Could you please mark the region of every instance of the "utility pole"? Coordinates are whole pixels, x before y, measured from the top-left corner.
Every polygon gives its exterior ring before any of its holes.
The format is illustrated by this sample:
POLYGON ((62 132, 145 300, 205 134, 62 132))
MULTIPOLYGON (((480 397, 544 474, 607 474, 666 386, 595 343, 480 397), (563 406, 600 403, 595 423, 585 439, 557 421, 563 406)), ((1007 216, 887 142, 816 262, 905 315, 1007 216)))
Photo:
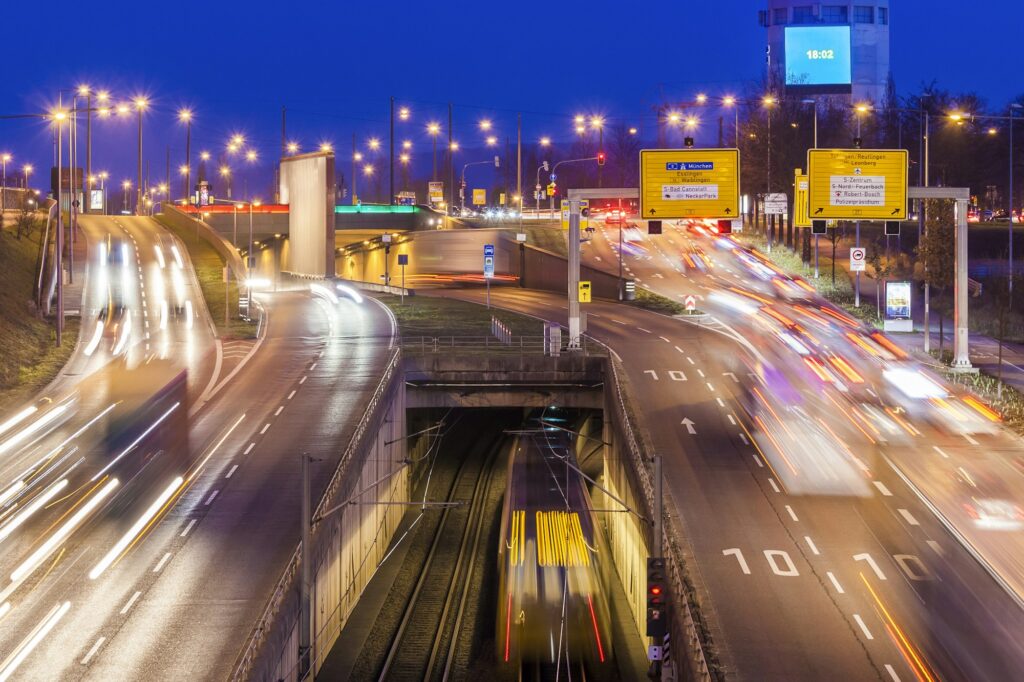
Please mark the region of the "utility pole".
POLYGON ((448 204, 449 212, 452 208, 454 203, 454 175, 453 171, 454 165, 452 144, 453 140, 452 135, 452 104, 448 104, 448 151, 449 181, 449 200, 448 204))
POLYGON ((568 301, 569 313, 568 317, 569 335, 567 349, 571 351, 581 349, 581 327, 579 299, 580 251, 580 201, 572 198, 569 202, 568 266, 568 301))
POLYGON ((522 223, 522 216, 524 204, 524 199, 522 191, 522 116, 520 112, 517 115, 517 167, 516 190, 518 198, 519 222, 521 229, 522 223))
MULTIPOLYGON (((63 139, 62 122, 60 118, 56 119, 57 128, 57 207, 58 223, 56 233, 55 249, 56 259, 55 257, 57 284, 56 346, 61 347, 64 322, 63 287, 63 256, 64 242, 63 203, 63 139)), ((62 102, 58 106, 58 112, 63 117, 62 102)))

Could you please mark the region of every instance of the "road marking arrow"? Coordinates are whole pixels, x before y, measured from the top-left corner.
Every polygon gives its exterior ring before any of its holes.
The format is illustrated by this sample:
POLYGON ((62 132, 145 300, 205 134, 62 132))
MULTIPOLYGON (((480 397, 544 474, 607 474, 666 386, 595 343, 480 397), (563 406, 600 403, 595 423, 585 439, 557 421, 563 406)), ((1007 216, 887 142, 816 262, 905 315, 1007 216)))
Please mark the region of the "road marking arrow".
POLYGON ((682 425, 686 426, 688 433, 692 435, 696 435, 696 431, 694 427, 694 422, 688 418, 684 418, 681 423, 682 425))

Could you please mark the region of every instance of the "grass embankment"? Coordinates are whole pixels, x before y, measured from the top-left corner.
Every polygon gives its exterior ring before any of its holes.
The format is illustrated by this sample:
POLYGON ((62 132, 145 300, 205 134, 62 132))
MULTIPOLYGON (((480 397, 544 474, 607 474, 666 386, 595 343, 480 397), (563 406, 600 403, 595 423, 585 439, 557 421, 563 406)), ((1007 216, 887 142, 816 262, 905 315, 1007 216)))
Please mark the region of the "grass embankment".
POLYGON ((492 315, 498 319, 509 328, 514 336, 542 337, 543 333, 542 322, 531 317, 493 308, 489 309, 484 305, 445 298, 426 296, 407 296, 403 304, 399 296, 378 294, 374 295, 392 310, 398 323, 400 335, 404 337, 439 337, 446 336, 481 337, 490 336, 492 315))
POLYGON ((56 347, 53 321, 37 317, 30 307, 33 295, 36 263, 41 233, 39 229, 30 235, 17 240, 13 227, 4 227, 0 232, 0 338, 0 346, 5 350, 0 356, 0 415, 9 409, 26 401, 52 381, 67 362, 78 340, 79 322, 78 318, 67 318, 61 347, 56 347))
POLYGON ((219 336, 223 339, 255 338, 257 327, 255 323, 248 322, 238 317, 240 284, 232 277, 228 285, 228 298, 227 305, 230 313, 227 324, 225 324, 225 300, 223 276, 225 261, 213 247, 194 230, 178 229, 160 216, 155 219, 166 229, 180 239, 186 247, 200 285, 201 291, 219 336))
POLYGON ((736 235, 742 243, 757 250, 782 269, 788 272, 801 275, 819 294, 854 317, 870 325, 881 327, 873 296, 862 296, 860 308, 854 307, 855 293, 848 274, 837 262, 835 272, 835 282, 832 281, 832 272, 831 243, 826 240, 819 240, 819 279, 813 279, 813 242, 812 246, 812 263, 808 266, 804 265, 798 252, 781 245, 775 245, 769 254, 765 235, 751 233, 736 235))
POLYGON ((685 313, 685 306, 664 296, 655 293, 643 288, 638 287, 636 290, 636 297, 634 301, 626 303, 627 305, 667 315, 677 315, 685 313))

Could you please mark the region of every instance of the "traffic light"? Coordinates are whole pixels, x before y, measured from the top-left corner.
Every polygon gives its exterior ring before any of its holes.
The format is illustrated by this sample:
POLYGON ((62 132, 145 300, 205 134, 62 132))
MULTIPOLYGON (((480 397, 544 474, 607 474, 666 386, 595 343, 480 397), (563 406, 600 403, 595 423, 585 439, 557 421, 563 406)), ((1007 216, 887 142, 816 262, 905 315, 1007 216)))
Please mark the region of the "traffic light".
POLYGON ((652 220, 648 222, 648 235, 658 234, 662 234, 662 220, 652 220))
POLYGON ((732 219, 722 219, 717 221, 718 234, 730 234, 732 231, 732 219))
POLYGON ((885 236, 900 236, 900 221, 885 221, 885 225, 884 232, 885 236))
POLYGON ((854 137, 853 140, 853 147, 856 149, 860 149, 862 146, 862 138, 860 137, 854 137))
POLYGON ((812 227, 811 234, 816 235, 823 235, 827 234, 827 222, 824 220, 812 220, 812 227))
POLYGON ((689 136, 688 136, 684 138, 684 146, 687 148, 693 148, 694 146, 694 138, 689 136))
POLYGON ((556 183, 552 182, 547 185, 547 194, 549 197, 555 195, 557 191, 556 183))
POLYGON ((665 558, 647 557, 647 599, 646 622, 646 635, 660 640, 666 634, 668 625, 665 558))
POLYGON ((605 165, 606 155, 602 150, 597 153, 597 162, 599 166, 605 165))

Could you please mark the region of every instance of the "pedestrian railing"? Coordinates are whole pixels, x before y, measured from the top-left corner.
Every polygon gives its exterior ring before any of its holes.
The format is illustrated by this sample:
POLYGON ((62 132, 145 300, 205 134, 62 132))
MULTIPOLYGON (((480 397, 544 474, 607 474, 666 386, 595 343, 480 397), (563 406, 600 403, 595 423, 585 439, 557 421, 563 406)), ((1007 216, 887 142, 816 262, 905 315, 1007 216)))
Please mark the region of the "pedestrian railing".
MULTIPOLYGON (((536 355, 545 355, 545 340, 543 336, 517 336, 510 334, 499 336, 403 336, 400 341, 403 352, 408 355, 421 355, 442 354, 446 355, 465 354, 536 355)), ((571 350, 563 343, 561 350, 562 355, 578 353, 584 356, 607 355, 605 347, 586 337, 580 339, 580 348, 571 350)))

